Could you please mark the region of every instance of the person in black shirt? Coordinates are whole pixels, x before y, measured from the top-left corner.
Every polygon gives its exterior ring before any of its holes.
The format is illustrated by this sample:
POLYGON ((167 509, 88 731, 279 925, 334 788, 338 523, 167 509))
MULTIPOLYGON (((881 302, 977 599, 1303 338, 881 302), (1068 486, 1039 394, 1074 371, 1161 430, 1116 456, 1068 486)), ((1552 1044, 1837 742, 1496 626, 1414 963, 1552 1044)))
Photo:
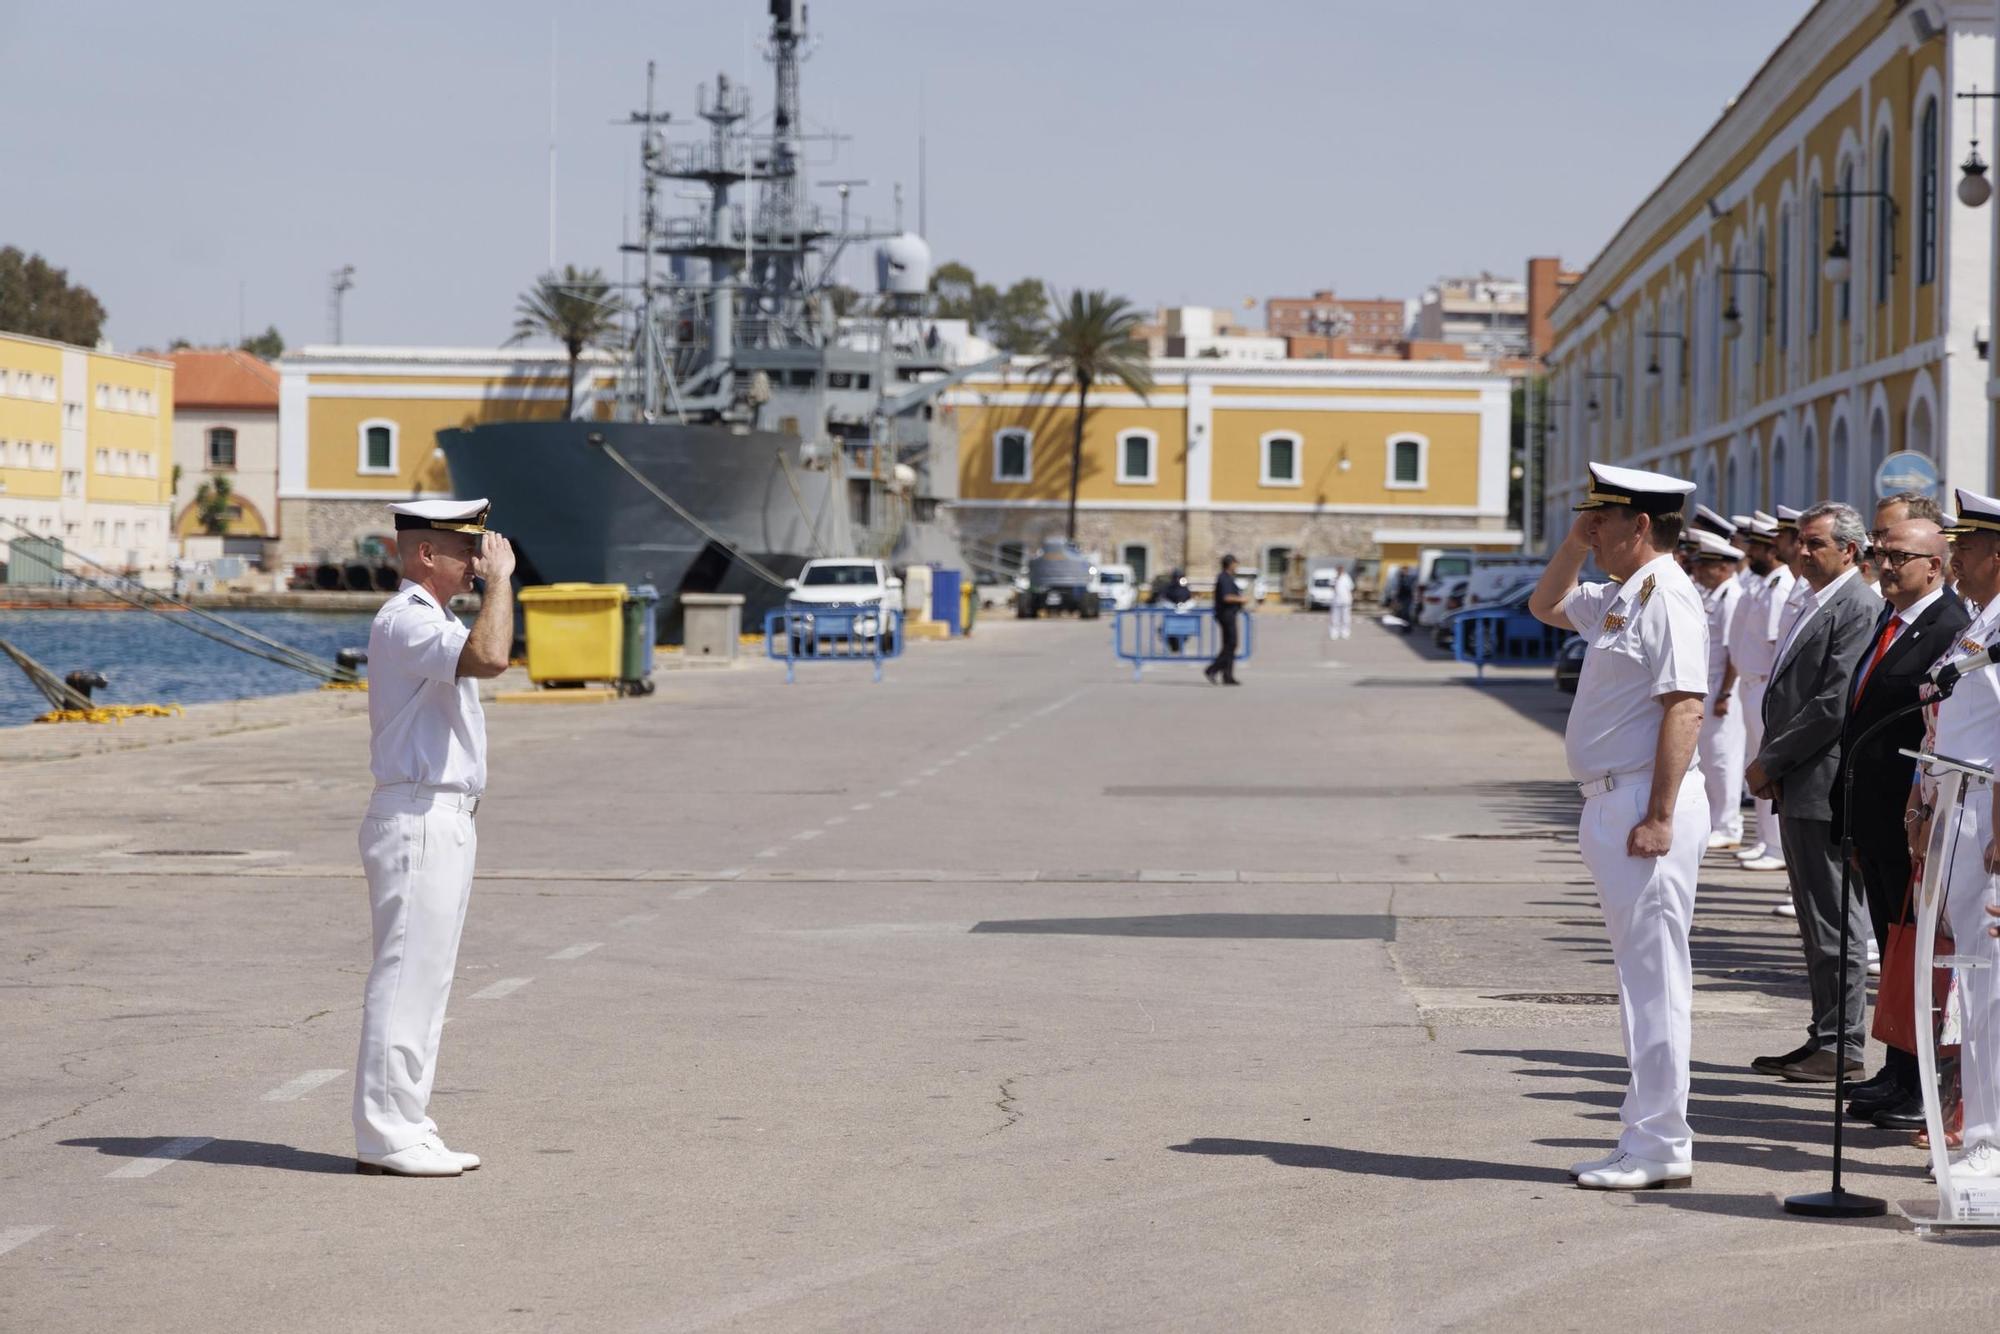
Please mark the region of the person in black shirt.
POLYGON ((1214 610, 1221 641, 1218 654, 1204 671, 1210 682, 1231 685, 1240 684, 1234 676, 1234 663, 1238 642, 1238 616, 1248 597, 1235 577, 1236 557, 1226 554, 1222 559, 1214 590, 1215 606, 1214 610))

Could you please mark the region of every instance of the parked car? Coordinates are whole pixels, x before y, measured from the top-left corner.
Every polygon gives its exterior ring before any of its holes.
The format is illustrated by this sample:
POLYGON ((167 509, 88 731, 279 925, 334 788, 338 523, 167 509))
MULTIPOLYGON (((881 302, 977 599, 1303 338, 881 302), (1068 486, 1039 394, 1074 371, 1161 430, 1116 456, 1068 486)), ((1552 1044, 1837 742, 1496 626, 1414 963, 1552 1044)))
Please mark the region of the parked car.
POLYGON ((1417 572, 1413 567, 1404 566, 1394 569, 1388 584, 1382 593, 1381 605, 1385 618, 1393 618, 1405 634, 1410 633, 1414 626, 1417 591, 1417 572))
POLYGON ((1097 579, 1092 589, 1098 594, 1100 606, 1116 610, 1127 610, 1135 604, 1138 594, 1135 570, 1128 564, 1113 563, 1097 567, 1097 579))
POLYGON ((811 655, 826 640, 853 638, 872 643, 880 634, 883 653, 894 652, 895 638, 888 612, 899 607, 903 582, 891 574, 885 561, 845 558, 809 560, 797 578, 787 581, 792 651, 796 655, 811 655))
POLYGON ((1093 568, 1076 548, 1057 538, 1045 540, 1043 551, 1028 562, 1026 585, 1017 595, 1016 616, 1022 619, 1036 618, 1044 613, 1071 611, 1086 619, 1098 617, 1101 601, 1093 587, 1096 577, 1093 568))
POLYGON ((1571 694, 1576 693, 1588 645, 1581 636, 1573 636, 1563 644, 1554 665, 1554 682, 1557 690, 1571 694))
POLYGON ((1339 566, 1327 566, 1313 571, 1309 577, 1306 592, 1307 608, 1313 610, 1325 610, 1330 607, 1334 588, 1341 570, 1339 566))
POLYGON ((1418 604, 1416 622, 1420 626, 1437 626, 1448 613, 1464 607, 1470 580, 1468 575, 1434 581, 1426 587, 1418 604))
POLYGON ((1530 596, 1537 584, 1534 580, 1507 588, 1496 600, 1479 602, 1468 599, 1459 607, 1449 611, 1437 621, 1434 631, 1434 641, 1438 647, 1448 650, 1452 647, 1456 622, 1469 613, 1480 611, 1504 610, 1527 611, 1530 596))

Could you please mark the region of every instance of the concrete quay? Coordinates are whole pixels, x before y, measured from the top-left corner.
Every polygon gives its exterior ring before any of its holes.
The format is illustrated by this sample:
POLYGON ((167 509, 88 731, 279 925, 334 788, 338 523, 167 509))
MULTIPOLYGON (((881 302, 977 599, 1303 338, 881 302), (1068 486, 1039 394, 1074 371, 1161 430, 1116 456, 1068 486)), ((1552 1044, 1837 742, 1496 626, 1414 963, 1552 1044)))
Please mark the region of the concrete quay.
MULTIPOLYGON (((1821 1224, 1781 1214, 1781 1197, 1827 1184, 1831 1098, 1751 1074, 1751 1057, 1796 1046, 1807 1012, 1794 928, 1770 914, 1782 885, 1709 861, 1696 917, 1695 1188, 1636 1196, 1575 1191, 1563 1168, 1609 1142, 1623 1082, 1608 947, 1572 837, 1577 803, 1561 764, 1562 697, 1541 673, 1489 673, 1489 684, 1368 622, 1332 645, 1319 618, 1268 616, 1239 690, 1206 686, 1192 667, 1131 672, 1110 657, 1106 623, 983 621, 971 641, 913 645, 876 686, 857 664, 664 674, 658 694, 597 707, 488 706, 492 753, 476 884, 432 1110, 452 1144, 485 1155, 481 1171, 441 1183, 354 1176, 347 1106, 369 927, 354 838, 369 786, 362 696, 301 695, 124 724, 119 749, 54 748, 55 728, 0 731, 0 1044, 0 1329, 493 1330, 1381 1329, 1807 1328, 1991 1307, 1980 1244, 1919 1242, 1897 1223, 1821 1224)), ((1849 1133, 1848 1186, 1896 1200, 1930 1199, 1922 1158, 1899 1138, 1862 1126, 1849 1133)))

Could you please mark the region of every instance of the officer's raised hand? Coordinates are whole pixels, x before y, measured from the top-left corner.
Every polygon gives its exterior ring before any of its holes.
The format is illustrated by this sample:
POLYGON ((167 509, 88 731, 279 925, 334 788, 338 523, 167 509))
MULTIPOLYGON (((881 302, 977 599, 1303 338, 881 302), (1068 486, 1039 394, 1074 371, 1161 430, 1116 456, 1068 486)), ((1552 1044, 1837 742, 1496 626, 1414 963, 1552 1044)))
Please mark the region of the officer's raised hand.
POLYGON ((472 573, 490 584, 507 581, 514 571, 516 560, 512 546, 500 533, 489 531, 481 536, 479 546, 472 563, 472 573))

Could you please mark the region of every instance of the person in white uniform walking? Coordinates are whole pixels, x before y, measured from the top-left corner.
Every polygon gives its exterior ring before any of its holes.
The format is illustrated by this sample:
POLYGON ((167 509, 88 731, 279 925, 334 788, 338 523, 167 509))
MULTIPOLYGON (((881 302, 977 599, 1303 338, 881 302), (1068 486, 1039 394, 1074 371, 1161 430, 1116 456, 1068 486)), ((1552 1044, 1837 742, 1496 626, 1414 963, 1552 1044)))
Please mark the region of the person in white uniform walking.
MULTIPOLYGON (((1946 910, 1958 954, 1979 959, 1987 966, 1962 969, 1958 974, 1962 1025, 1960 1073, 1963 1104, 1963 1154, 1949 1165, 1953 1181, 2000 1178, 2000 943, 1987 928, 2000 889, 2000 785, 1969 779, 1947 849, 1946 910)), ((1958 489, 1958 518, 1945 530, 1954 537, 1954 565, 1963 593, 1985 609, 1944 654, 1942 662, 1962 661, 1973 654, 2000 647, 2000 499, 1958 489)), ((2000 765, 2000 667, 1964 672, 1951 695, 1937 704, 1932 753, 1990 768, 2000 765)), ((1916 791, 1913 852, 1922 852, 1936 794, 1934 780, 1924 779, 1916 791)))
POLYGON ((365 991, 353 1107, 359 1173, 425 1177, 454 1176, 479 1166, 478 1156, 448 1149, 428 1111, 445 1011, 470 893, 476 848, 474 816, 486 784, 486 739, 476 680, 497 676, 507 668, 513 630, 512 549, 502 536, 485 530, 487 501, 416 501, 392 506, 404 581, 373 619, 369 641, 369 709, 374 790, 358 837, 372 913, 374 956, 365 991), (447 609, 450 597, 472 589, 475 576, 487 584, 479 613, 470 631, 447 609))
POLYGON ((1579 1188, 1619 1191, 1691 1185, 1692 1135, 1687 1121, 1692 991, 1689 939, 1699 865, 1709 829, 1709 810, 1694 758, 1708 684, 1706 619, 1699 594, 1673 558, 1690 483, 1660 474, 1591 463, 1591 485, 1572 530, 1553 556, 1530 600, 1530 611, 1545 624, 1578 632, 1588 645, 1565 736, 1568 765, 1584 799, 1578 847, 1595 881, 1612 948, 1629 1080, 1620 1110, 1623 1132, 1612 1152, 1571 1168, 1579 1188), (1590 556, 1616 583, 1578 584, 1578 575, 1590 556))
POLYGON ((1727 635, 1743 590, 1735 575, 1743 553, 1709 531, 1696 531, 1693 580, 1702 593, 1708 633, 1708 696, 1698 741, 1699 764, 1710 809, 1710 833, 1706 845, 1709 850, 1732 850, 1741 846, 1743 836, 1742 805, 1745 737, 1744 713, 1734 695, 1734 677, 1727 654, 1727 635))
POLYGON ((1343 566, 1338 568, 1336 577, 1330 590, 1329 611, 1329 637, 1333 640, 1347 640, 1351 634, 1351 618, 1355 587, 1354 582, 1347 568, 1343 566))

